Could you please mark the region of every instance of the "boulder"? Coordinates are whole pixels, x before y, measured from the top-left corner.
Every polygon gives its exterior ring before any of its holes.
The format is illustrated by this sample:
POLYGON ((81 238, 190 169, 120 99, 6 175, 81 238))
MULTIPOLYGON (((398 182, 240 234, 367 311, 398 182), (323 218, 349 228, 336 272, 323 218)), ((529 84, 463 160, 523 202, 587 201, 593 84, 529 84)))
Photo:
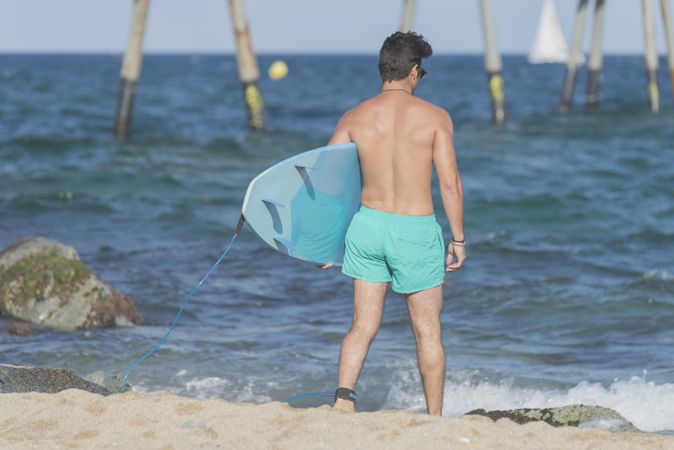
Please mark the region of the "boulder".
POLYGON ((34 237, 21 240, 0 253, 0 314, 44 327, 64 331, 70 331, 101 327, 130 326, 140 324, 141 318, 132 300, 120 293, 94 273, 82 262, 74 248, 42 237, 34 237))
POLYGON ((500 411, 488 411, 481 409, 470 411, 465 415, 479 415, 488 417, 495 421, 502 418, 507 418, 519 424, 523 424, 533 421, 543 421, 555 427, 568 426, 574 426, 582 428, 600 428, 612 431, 641 431, 616 411, 605 407, 582 405, 578 404, 560 407, 540 409, 528 408, 500 411))
POLYGON ((38 334, 38 328, 34 325, 24 322, 12 320, 7 321, 0 321, 0 330, 6 334, 10 335, 19 336, 33 336, 38 334))
POLYGON ((53 393, 69 389, 78 389, 102 395, 108 395, 112 393, 104 387, 86 380, 80 377, 70 370, 61 368, 52 368, 30 367, 7 365, 0 364, 0 393, 42 392, 49 393, 53 393))

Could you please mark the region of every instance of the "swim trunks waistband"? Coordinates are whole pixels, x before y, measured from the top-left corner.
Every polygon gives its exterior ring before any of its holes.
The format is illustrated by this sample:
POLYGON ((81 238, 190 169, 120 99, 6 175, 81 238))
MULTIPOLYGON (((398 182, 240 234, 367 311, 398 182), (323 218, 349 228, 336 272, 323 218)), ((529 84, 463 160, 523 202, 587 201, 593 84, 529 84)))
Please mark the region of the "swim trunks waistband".
POLYGON ((371 216, 377 216, 388 221, 392 221, 410 223, 416 223, 435 222, 436 220, 435 214, 419 216, 420 215, 406 215, 396 214, 380 210, 367 207, 361 204, 359 210, 363 214, 371 216))

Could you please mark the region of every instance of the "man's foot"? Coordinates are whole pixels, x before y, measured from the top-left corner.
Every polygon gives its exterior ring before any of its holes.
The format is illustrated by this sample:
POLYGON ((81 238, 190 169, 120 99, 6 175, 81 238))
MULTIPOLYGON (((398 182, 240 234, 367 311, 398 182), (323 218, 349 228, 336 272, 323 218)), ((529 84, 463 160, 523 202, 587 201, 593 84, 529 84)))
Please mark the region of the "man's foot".
POLYGON ((351 412, 355 412, 355 405, 357 397, 356 394, 352 389, 343 387, 338 387, 335 392, 335 403, 334 408, 342 411, 351 412))
POLYGON ((339 398, 337 398, 333 407, 334 409, 343 411, 348 412, 355 412, 355 403, 352 401, 339 398))

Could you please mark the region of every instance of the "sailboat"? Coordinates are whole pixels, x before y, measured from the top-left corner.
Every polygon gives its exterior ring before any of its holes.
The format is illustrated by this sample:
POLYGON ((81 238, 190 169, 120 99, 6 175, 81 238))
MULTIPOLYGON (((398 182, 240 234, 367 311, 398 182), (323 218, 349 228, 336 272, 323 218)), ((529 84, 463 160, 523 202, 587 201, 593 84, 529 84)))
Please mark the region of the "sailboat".
POLYGON ((533 64, 548 63, 564 63, 568 61, 569 53, 567 44, 561 30, 553 0, 544 0, 543 6, 534 43, 528 55, 528 61, 533 64))

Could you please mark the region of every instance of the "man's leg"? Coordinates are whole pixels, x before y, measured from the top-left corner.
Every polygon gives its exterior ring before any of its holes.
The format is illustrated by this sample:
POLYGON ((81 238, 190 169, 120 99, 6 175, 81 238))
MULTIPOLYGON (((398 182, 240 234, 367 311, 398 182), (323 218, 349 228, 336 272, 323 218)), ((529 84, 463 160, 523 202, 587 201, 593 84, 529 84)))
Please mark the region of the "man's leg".
POLYGON ((442 284, 433 288, 406 295, 406 299, 410 316, 412 328, 417 343, 417 358, 427 405, 428 415, 441 415, 442 411, 445 374, 445 354, 441 339, 440 313, 443 305, 442 284))
MULTIPOLYGON (((340 353, 338 382, 338 386, 354 390, 371 343, 379 329, 384 309, 384 304, 388 283, 367 282, 359 279, 353 279, 354 291, 354 310, 351 328, 343 340, 340 353)), ((336 410, 355 411, 355 406, 352 401, 337 398, 335 405, 336 410)))

